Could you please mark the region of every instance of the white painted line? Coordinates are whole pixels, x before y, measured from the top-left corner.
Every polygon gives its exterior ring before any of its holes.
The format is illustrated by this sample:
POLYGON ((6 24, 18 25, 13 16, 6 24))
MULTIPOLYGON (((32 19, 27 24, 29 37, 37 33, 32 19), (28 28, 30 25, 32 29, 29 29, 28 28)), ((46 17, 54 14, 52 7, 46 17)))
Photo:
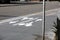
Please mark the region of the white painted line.
POLYGON ((18 20, 16 21, 10 21, 9 24, 12 24, 18 22, 18 20))
POLYGON ((33 23, 40 21, 42 21, 42 19, 37 18, 39 17, 34 18, 32 17, 27 19, 27 21, 25 18, 26 18, 28 17, 23 18, 25 19, 23 20, 19 19, 22 21, 20 23, 18 20, 9 22, 9 24, 12 24, 14 26, 18 26, 16 25, 21 26, 30 27, 34 24, 33 23))
POLYGON ((21 19, 24 20, 28 19, 28 17, 24 17, 24 18, 21 19))
POLYGON ((38 19, 34 22, 42 21, 42 19, 38 19))
POLYGON ((16 17, 12 18, 3 20, 0 21, 0 24, 3 23, 11 21, 18 19, 20 19, 24 16, 20 17, 22 16, 18 17, 14 18, 16 17))
MULTIPOLYGON (((20 19, 27 16, 27 17, 30 16, 38 15, 39 13, 39 15, 43 13, 44 12, 38 12, 36 13, 30 14, 22 16, 12 18, 3 20, 0 21, 0 25, 2 23, 8 22, 14 20, 20 19)), ((49 12, 54 12, 60 9, 60 8, 56 8, 58 9, 54 9, 46 11, 47 15, 48 13, 49 12)))
POLYGON ((24 22, 20 22, 20 23, 13 24, 13 26, 19 25, 20 26, 25 25, 25 23, 24 22))
POLYGON ((17 24, 19 25, 25 25, 25 23, 23 22, 19 23, 17 24))
POLYGON ((28 27, 33 25, 31 24, 35 22, 28 22, 30 23, 26 23, 25 26, 28 27))

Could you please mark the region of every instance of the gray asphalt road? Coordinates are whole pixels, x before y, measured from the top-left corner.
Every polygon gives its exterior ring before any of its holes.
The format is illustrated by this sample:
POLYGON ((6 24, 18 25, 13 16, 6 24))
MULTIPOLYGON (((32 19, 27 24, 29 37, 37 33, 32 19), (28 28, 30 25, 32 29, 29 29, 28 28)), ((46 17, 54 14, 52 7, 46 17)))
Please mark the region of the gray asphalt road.
MULTIPOLYGON (((33 34, 37 34, 42 35, 42 15, 37 15, 33 16, 29 16, 27 18, 26 16, 18 19, 16 20, 6 22, 2 24, 0 24, 0 39, 3 40, 34 40, 35 36, 33 36, 33 34)), ((41 12, 42 10, 42 4, 36 4, 32 5, 28 5, 20 6, 6 7, 0 7, 0 15, 1 19, 15 17, 16 16, 20 16, 28 14, 36 13, 37 12, 41 12)), ((52 26, 54 21, 56 21, 56 14, 54 15, 46 16, 46 32, 49 32, 53 26, 52 26)), ((46 10, 48 10, 58 8, 60 7, 59 3, 52 3, 54 2, 46 4, 46 10)))
MULTIPOLYGON (((42 15, 36 15, 32 16, 27 16, 29 17, 26 16, 19 19, 6 22, 2 24, 0 24, 0 36, 1 38, 0 39, 3 40, 34 40, 35 37, 32 35, 35 34, 42 35, 42 15)), ((53 26, 52 26, 54 21, 56 21, 56 17, 57 17, 55 13, 54 15, 46 16, 46 32, 49 32, 53 26)))
MULTIPOLYGON (((11 18, 8 16, 20 16, 30 14, 40 12, 43 10, 43 5, 41 4, 34 4, 30 5, 24 5, 22 6, 23 5, 19 6, 5 7, 0 7, 0 15, 4 15, 5 16, 1 16, 0 19, 2 19, 11 18), (6 16, 8 17, 5 17, 6 16)), ((47 2, 46 5, 46 10, 48 10, 58 8, 60 7, 60 3, 58 2, 47 2)))

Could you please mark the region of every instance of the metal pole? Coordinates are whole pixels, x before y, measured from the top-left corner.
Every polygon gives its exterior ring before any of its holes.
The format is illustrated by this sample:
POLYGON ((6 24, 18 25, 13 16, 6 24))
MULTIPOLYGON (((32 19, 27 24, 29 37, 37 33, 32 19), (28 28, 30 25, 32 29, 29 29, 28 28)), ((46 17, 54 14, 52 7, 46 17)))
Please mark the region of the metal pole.
POLYGON ((45 40, 45 0, 43 0, 43 16, 42 27, 42 36, 43 34, 42 40, 45 40))

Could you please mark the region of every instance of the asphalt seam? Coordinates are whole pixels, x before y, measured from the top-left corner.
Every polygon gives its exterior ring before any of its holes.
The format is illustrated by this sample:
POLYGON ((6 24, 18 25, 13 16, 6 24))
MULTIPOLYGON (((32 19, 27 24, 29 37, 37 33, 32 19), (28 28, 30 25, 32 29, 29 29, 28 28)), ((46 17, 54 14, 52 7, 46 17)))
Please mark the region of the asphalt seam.
MULTIPOLYGON (((14 17, 9 19, 0 20, 0 25, 2 23, 8 22, 14 20, 20 19, 24 17, 27 16, 28 18, 29 16, 39 15, 42 14, 43 12, 37 12, 38 13, 28 14, 29 15, 19 16, 19 17, 14 17)), ((49 16, 49 15, 56 14, 60 8, 53 9, 46 11, 46 13, 49 13, 46 16, 49 16), (51 13, 50 12, 51 12, 51 13), (49 14, 50 13, 50 14, 49 14)))

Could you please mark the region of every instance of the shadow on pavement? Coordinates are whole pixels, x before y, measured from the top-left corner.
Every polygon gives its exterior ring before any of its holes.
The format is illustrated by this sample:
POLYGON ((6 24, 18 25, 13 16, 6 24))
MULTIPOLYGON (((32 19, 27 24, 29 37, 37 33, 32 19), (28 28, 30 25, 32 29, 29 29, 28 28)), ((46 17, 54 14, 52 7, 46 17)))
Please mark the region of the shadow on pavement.
POLYGON ((0 15, 0 20, 9 19, 9 18, 18 17, 16 16, 5 15, 0 15))
POLYGON ((0 17, 16 17, 16 16, 4 15, 0 15, 0 17))

